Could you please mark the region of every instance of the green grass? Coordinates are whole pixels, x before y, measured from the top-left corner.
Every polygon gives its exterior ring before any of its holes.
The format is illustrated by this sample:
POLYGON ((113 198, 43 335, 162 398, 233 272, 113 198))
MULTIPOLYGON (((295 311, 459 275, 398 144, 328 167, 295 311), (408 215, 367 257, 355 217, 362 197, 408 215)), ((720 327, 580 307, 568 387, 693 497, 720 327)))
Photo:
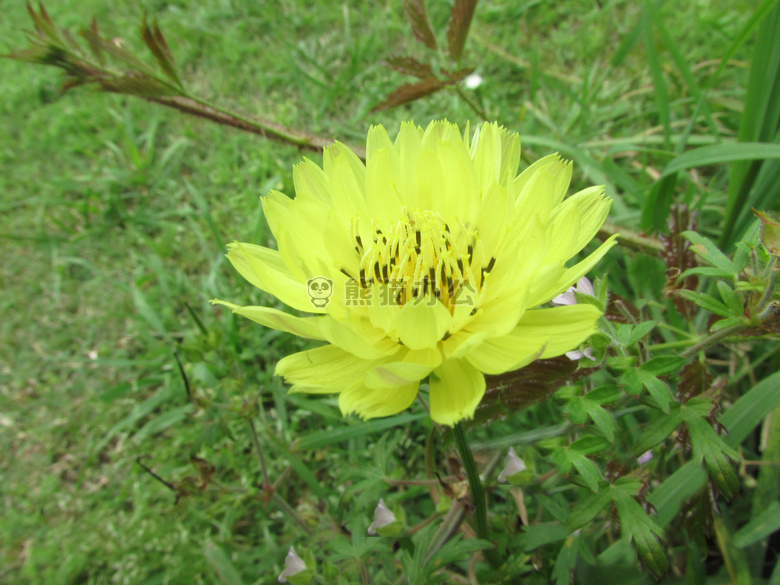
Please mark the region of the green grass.
MULTIPOLYGON (((224 259, 224 244, 236 240, 273 245, 258 199, 271 188, 293 194, 291 167, 302 155, 298 149, 198 120, 138 99, 77 89, 60 96, 56 71, 5 60, 0 63, 0 256, 0 495, 4 512, 0 533, 0 583, 266 583, 275 583, 289 545, 312 550, 328 583, 358 583, 364 563, 377 583, 392 582, 402 574, 390 548, 362 538, 379 496, 405 507, 411 526, 437 513, 425 486, 396 487, 384 481, 426 478, 426 444, 433 439, 438 471, 450 475, 441 438, 429 439, 431 426, 418 405, 392 428, 342 419, 333 397, 290 396, 271 372, 278 359, 305 346, 301 341, 238 319, 207 303, 211 297, 282 307, 243 281, 224 259), (261 471, 246 418, 256 423, 273 480, 285 475, 278 492, 322 538, 310 540, 279 508, 260 499, 261 471), (141 468, 138 458, 178 491, 178 495, 141 468), (193 401, 178 370, 175 350, 183 363, 193 401)), ((685 203, 698 213, 698 231, 717 239, 732 192, 726 167, 705 166, 662 185, 655 180, 683 150, 736 139, 740 127, 755 36, 748 36, 712 83, 722 55, 749 22, 754 3, 717 1, 671 4, 573 0, 563 3, 488 1, 479 5, 463 60, 485 79, 472 95, 490 117, 520 133, 531 160, 557 150, 576 160, 572 190, 603 182, 615 200, 610 221, 633 230, 663 226, 672 200, 685 203)), ((370 124, 384 123, 393 134, 402 120, 480 121, 456 92, 445 91, 389 112, 371 114, 370 109, 405 79, 380 65, 390 53, 426 54, 410 33, 399 2, 334 3, 318 0, 111 3, 64 0, 46 6, 56 23, 75 30, 96 15, 103 33, 143 53, 136 31, 144 10, 158 19, 189 88, 227 108, 358 145, 370 124)), ((663 299, 664 262, 625 248, 600 265, 614 291, 635 303, 647 300, 644 316, 699 335, 706 329, 706 316, 690 327, 663 299)), ((547 401, 474 432, 483 446, 476 463, 483 466, 526 432, 550 428, 549 445, 560 449, 561 402, 547 401)), ((745 376, 725 390, 731 403, 779 365, 771 341, 757 340, 755 352, 724 353, 745 376)), ((750 468, 720 530, 734 533, 748 521, 755 484, 763 503, 777 498, 777 489, 750 468)), ((529 513, 549 520, 582 489, 555 476, 529 493, 529 513)), ((31 24, 22 4, 4 6, 0 52, 19 49, 31 24)), ((630 547, 603 549, 594 544, 604 563, 634 582, 649 581, 636 566, 630 547)), ((496 490, 494 524, 510 528, 516 512, 508 491, 496 490)), ((635 440, 647 419, 630 411, 616 414, 624 441, 635 440)), ((431 21, 443 44, 449 4, 429 2, 431 21)), ((544 549, 544 568, 527 582, 546 582, 556 560, 559 543, 544 549)), ((680 467, 678 450, 656 469, 664 478, 680 467)), ((616 443, 614 459, 631 465, 630 442, 616 443)), ((686 545, 672 534, 669 552, 678 567, 686 545)), ((728 566, 717 559, 706 571, 724 583, 728 566)), ((717 558, 744 550, 701 542, 717 558)), ((659 327, 652 342, 673 344, 679 337, 659 327)), ((762 458, 754 436, 743 447, 746 459, 762 458)), ((755 573, 764 550, 744 549, 755 573)), ((777 212, 778 202, 758 192, 753 198, 777 212)), ((595 569, 581 561, 578 574, 585 583, 595 569)), ((712 371, 725 374, 729 367, 716 362, 712 371)), ((521 533, 508 546, 522 549, 521 533)))

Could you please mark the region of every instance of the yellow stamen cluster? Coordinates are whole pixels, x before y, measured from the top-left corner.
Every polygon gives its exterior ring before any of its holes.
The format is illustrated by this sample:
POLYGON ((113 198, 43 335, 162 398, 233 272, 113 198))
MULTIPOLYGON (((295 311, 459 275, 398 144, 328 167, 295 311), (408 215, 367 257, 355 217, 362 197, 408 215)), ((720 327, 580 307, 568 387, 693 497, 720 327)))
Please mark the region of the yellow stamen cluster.
POLYGON ((438 213, 428 210, 421 211, 404 209, 405 218, 383 230, 376 225, 372 225, 370 242, 364 242, 358 232, 357 219, 353 225, 355 250, 359 258, 359 274, 356 279, 363 290, 368 290, 374 285, 390 285, 394 301, 399 305, 418 299, 426 299, 433 295, 453 313, 455 303, 461 293, 480 291, 486 274, 494 267, 495 258, 486 259, 476 233, 470 231, 459 221, 447 222, 438 213))

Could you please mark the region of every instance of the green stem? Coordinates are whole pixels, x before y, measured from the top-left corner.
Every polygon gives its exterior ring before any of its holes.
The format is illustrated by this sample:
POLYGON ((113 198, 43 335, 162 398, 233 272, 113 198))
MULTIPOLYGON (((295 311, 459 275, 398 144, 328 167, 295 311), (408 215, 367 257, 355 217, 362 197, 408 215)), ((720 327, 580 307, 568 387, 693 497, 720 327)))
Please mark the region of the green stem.
POLYGON ((700 351, 716 343, 722 339, 743 330, 746 326, 742 324, 739 324, 734 326, 723 329, 705 338, 692 347, 682 353, 681 356, 688 359, 700 351))
MULTIPOLYGON (((475 510, 475 527, 478 538, 489 541, 487 518, 487 505, 485 491, 481 480, 462 424, 458 422, 453 426, 453 434, 469 484, 472 502, 475 510)), ((494 567, 498 567, 501 563, 495 548, 485 549, 484 554, 494 567)))

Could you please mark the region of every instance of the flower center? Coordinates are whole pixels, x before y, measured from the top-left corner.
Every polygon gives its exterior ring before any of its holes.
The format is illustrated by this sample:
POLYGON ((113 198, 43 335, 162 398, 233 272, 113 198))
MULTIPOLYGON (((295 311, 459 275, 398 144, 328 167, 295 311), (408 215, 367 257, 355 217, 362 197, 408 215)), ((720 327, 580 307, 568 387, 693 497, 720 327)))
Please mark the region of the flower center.
MULTIPOLYGON (((416 299, 430 299, 432 295, 453 312, 455 305, 462 302, 475 306, 476 295, 481 289, 486 275, 493 267, 495 258, 486 258, 477 234, 467 229, 460 221, 446 222, 438 213, 427 210, 405 210, 405 217, 384 230, 372 223, 372 242, 363 242, 359 235, 354 235, 355 247, 360 257, 359 285, 364 291, 378 285, 388 286, 388 297, 393 304, 402 305, 416 299)), ((353 223, 353 234, 357 234, 357 225, 353 223)))

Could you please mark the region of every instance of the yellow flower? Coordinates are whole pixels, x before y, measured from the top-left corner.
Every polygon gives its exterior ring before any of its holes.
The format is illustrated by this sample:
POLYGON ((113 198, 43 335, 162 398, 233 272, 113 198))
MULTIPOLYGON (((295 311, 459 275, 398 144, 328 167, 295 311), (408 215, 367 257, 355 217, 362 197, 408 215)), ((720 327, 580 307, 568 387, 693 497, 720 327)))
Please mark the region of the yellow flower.
POLYGON ((397 414, 412 404, 421 381, 428 377, 430 417, 447 426, 472 416, 485 391, 484 373, 498 374, 525 366, 533 360, 561 355, 576 348, 593 333, 600 311, 588 304, 541 308, 584 276, 615 242, 613 236, 588 257, 568 268, 565 264, 591 240, 606 218, 611 202, 600 187, 588 188, 564 200, 573 168, 556 155, 546 156, 517 176, 520 159, 520 138, 495 124, 482 124, 470 142, 453 123, 434 121, 425 130, 405 122, 394 143, 381 125, 368 131, 366 165, 343 144, 336 143, 324 151, 323 168, 306 159, 294 168, 295 199, 273 191, 262 199, 265 214, 278 246, 278 251, 246 243, 230 244, 228 259, 248 281, 296 310, 317 314, 303 319, 271 308, 214 301, 266 326, 329 344, 289 356, 279 361, 275 372, 292 385, 291 392, 338 393, 341 411, 371 418, 397 414))

